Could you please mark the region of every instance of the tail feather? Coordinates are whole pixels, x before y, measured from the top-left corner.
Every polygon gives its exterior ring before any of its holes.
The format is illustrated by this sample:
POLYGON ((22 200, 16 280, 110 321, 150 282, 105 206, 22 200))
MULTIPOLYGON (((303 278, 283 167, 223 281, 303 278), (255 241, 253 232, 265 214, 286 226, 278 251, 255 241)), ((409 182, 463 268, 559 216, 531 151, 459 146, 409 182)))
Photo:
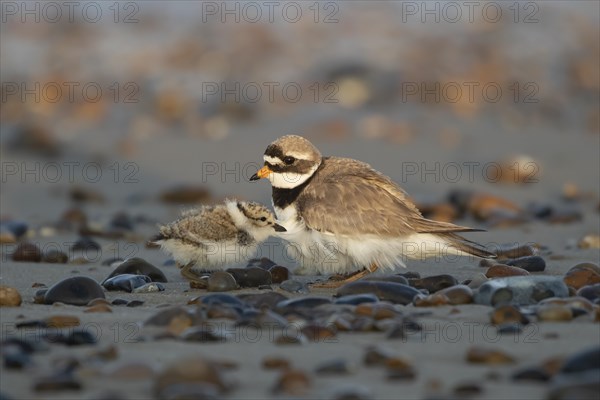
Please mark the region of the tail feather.
POLYGON ((477 243, 464 238, 463 237, 453 233, 446 233, 441 235, 450 246, 467 254, 482 258, 495 258, 498 256, 494 253, 489 251, 483 246, 477 243))
POLYGON ((427 219, 419 219, 413 223, 418 233, 430 233, 434 234, 439 233, 464 232, 480 232, 485 230, 481 229, 466 227, 457 225, 450 223, 440 221, 436 221, 427 219))

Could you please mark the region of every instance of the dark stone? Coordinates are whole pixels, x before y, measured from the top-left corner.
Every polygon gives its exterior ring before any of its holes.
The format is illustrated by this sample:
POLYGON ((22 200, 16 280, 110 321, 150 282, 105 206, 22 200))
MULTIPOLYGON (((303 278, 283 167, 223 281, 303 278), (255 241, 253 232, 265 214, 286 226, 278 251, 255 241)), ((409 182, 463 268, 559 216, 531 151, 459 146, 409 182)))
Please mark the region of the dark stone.
POLYGON ((532 256, 536 254, 536 250, 533 246, 526 244, 510 243, 501 245, 493 249, 498 259, 515 259, 523 257, 532 256))
POLYGON ((546 262, 542 257, 536 256, 527 256, 523 257, 514 259, 506 261, 506 265, 518 267, 523 269, 529 272, 540 272, 545 270, 546 266, 546 262))
POLYGON ((132 307, 138 307, 144 304, 144 301, 138 300, 132 300, 132 301, 127 302, 126 307, 134 308, 132 307))
POLYGON ((327 298, 319 297, 304 297, 302 298, 296 298, 285 300, 277 304, 276 309, 280 312, 294 311, 296 309, 301 309, 306 308, 311 309, 319 306, 325 304, 330 304, 331 300, 327 298))
POLYGON ((5 230, 11 232, 14 236, 14 237, 18 239, 22 237, 26 233, 28 229, 28 225, 26 223, 19 221, 4 221, 0 223, 0 230, 5 230))
POLYGON ((568 289, 561 277, 547 276, 531 276, 516 276, 492 279, 482 284, 475 293, 474 299, 477 304, 491 305, 493 306, 509 304, 514 305, 528 305, 535 304, 544 298, 553 297, 568 297, 569 293, 568 289))
POLYGON ((150 282, 151 282, 151 278, 147 276, 143 275, 126 274, 122 274, 108 278, 101 284, 105 289, 109 291, 122 291, 131 292, 135 289, 140 287, 150 282))
POLYGON ((421 293, 413 287, 401 284, 388 282, 382 282, 356 281, 345 285, 338 289, 337 296, 341 296, 370 293, 375 295, 382 301, 388 301, 393 303, 406 305, 411 303, 415 296, 421 293))
POLYGON ((542 368, 536 367, 528 367, 530 368, 525 368, 517 371, 512 374, 511 379, 514 381, 527 381, 546 382, 551 379, 551 375, 546 371, 542 368))
POLYGON ((65 343, 66 345, 71 346, 94 344, 97 342, 97 338, 90 331, 78 329, 76 329, 66 336, 65 343))
POLYGON ((120 305, 128 305, 129 302, 127 300, 118 298, 116 299, 115 299, 110 303, 113 305, 119 306, 120 305))
POLYGON ((105 298, 104 292, 99 284, 94 280, 88 277, 82 276, 77 276, 75 277, 67 278, 55 284, 47 290, 44 296, 44 300, 45 304, 52 304, 56 302, 61 302, 67 304, 82 306, 86 305, 92 300, 98 298, 105 298))
POLYGON ((72 245, 71 250, 76 251, 86 251, 91 250, 98 251, 102 248, 101 247, 97 242, 90 238, 85 236, 80 238, 72 245))
POLYGON ((64 264, 68 262, 68 255, 61 251, 54 249, 48 251, 43 253, 41 261, 47 263, 51 263, 64 264))
POLYGON ((28 242, 22 242, 16 248, 12 255, 12 260, 19 262, 40 262, 42 258, 42 252, 36 244, 28 242))
POLYGON ((257 287, 263 285, 269 285, 273 283, 272 280, 271 273, 268 271, 258 267, 250 267, 248 268, 230 268, 226 270, 229 273, 235 278, 235 280, 240 287, 257 287))
POLYGON ((374 303, 379 301, 379 299, 376 295, 368 293, 363 294, 348 295, 337 298, 334 302, 335 304, 339 304, 356 305, 366 303, 374 303))
POLYGON ((195 326, 187 329, 181 334, 181 339, 188 342, 198 342, 202 343, 211 342, 225 342, 227 338, 223 335, 218 333, 213 329, 210 329, 210 327, 200 326, 195 326))
POLYGON ((573 355, 566 360, 561 368, 560 372, 564 374, 577 373, 590 370, 597 370, 600 377, 600 346, 597 346, 583 350, 573 355))
POLYGON ((292 279, 290 279, 283 282, 279 285, 280 289, 290 293, 296 293, 305 294, 309 293, 309 290, 306 284, 300 281, 292 279))
POLYGON ((289 274, 290 276, 289 270, 285 267, 279 265, 275 265, 269 269, 272 279, 272 283, 277 284, 279 284, 289 279, 289 274))
POLYGON ((233 275, 227 272, 223 271, 214 271, 208 279, 208 288, 207 286, 209 292, 224 292, 234 290, 238 288, 238 284, 235 279, 233 275))
POLYGON ((287 297, 279 293, 275 292, 268 292, 270 293, 252 294, 247 294, 239 295, 238 298, 248 305, 257 309, 262 309, 260 308, 266 307, 270 309, 274 309, 279 303, 288 299, 287 297))
POLYGON ((240 299, 232 295, 219 293, 211 294, 204 296, 200 297, 200 303, 208 305, 220 304, 241 307, 239 308, 243 308, 244 304, 240 299))
POLYGON ((74 377, 72 373, 61 372, 57 374, 45 377, 40 378, 35 381, 33 389, 37 392, 56 392, 60 391, 73 390, 77 391, 82 389, 81 383, 74 377))
POLYGON ((370 281, 387 282, 398 283, 406 285, 409 285, 409 280, 403 276, 399 275, 370 275, 359 280, 362 281, 370 281))
POLYGON ((445 288, 459 284, 456 278, 450 275, 444 274, 440 275, 432 276, 419 279, 413 279, 409 280, 411 286, 420 289, 425 289, 431 293, 441 290, 445 288))
POLYGON ((150 277, 152 282, 159 282, 166 283, 167 279, 163 272, 158 268, 141 258, 135 257, 126 260, 115 269, 106 280, 115 276, 125 274, 144 275, 150 277))
POLYGON ((599 299, 600 299, 600 283, 596 283, 598 284, 589 285, 581 287, 577 292, 577 296, 583 297, 593 302, 594 302, 599 299))

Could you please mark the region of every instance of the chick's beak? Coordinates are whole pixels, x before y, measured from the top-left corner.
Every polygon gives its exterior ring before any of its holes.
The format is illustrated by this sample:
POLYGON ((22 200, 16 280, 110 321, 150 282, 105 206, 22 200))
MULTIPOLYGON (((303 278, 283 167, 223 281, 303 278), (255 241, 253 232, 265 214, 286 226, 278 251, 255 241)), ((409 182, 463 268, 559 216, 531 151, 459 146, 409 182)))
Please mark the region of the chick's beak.
POLYGON ((266 177, 270 174, 272 173, 272 172, 267 165, 265 165, 256 173, 250 177, 250 181, 255 181, 266 177))
POLYGON ((278 232, 287 232, 287 229, 284 227, 278 224, 274 224, 274 226, 273 226, 275 231, 278 232))

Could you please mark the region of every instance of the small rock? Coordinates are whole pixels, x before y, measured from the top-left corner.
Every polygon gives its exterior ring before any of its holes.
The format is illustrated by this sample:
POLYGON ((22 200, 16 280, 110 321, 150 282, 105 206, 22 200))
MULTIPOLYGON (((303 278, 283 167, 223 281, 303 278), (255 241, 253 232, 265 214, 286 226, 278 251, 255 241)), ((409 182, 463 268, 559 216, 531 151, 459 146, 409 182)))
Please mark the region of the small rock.
POLYGON ((208 280, 208 291, 213 292, 222 292, 234 290, 238 288, 238 285, 233 275, 227 272, 223 271, 214 271, 210 276, 208 280))
POLYGON ((496 254, 498 259, 515 259, 523 257, 532 256, 536 254, 537 252, 536 248, 528 244, 509 243, 507 244, 501 245, 494 249, 494 253, 496 254))
POLYGON ((473 363, 488 364, 511 364, 517 361, 511 356, 501 351, 497 350, 493 350, 476 347, 473 347, 468 350, 466 357, 467 362, 473 363))
POLYGON ((527 271, 521 268, 516 267, 502 264, 495 264, 488 269, 485 274, 487 278, 493 278, 515 276, 525 276, 530 274, 527 271))
POLYGON ((138 300, 133 300, 126 303, 126 307, 132 308, 134 307, 138 307, 144 304, 144 301, 138 300))
POLYGON ((285 332, 283 334, 279 336, 275 339, 274 343, 278 345, 300 345, 308 343, 308 339, 302 334, 294 334, 292 335, 285 332))
POLYGON ((280 357, 265 357, 262 362, 262 365, 264 369, 288 369, 291 367, 291 363, 288 359, 280 357))
POLYGON ((349 283, 338 289, 337 294, 338 297, 350 295, 363 294, 373 294, 383 301, 388 301, 393 303, 406 305, 411 303, 416 295, 421 293, 413 287, 401 284, 388 282, 368 281, 358 281, 349 283))
POLYGON ((297 280, 290 279, 283 282, 279 285, 280 289, 290 293, 296 293, 305 294, 309 293, 309 290, 306 284, 297 280))
POLYGON ((183 384, 191 384, 204 383, 212 385, 221 393, 226 391, 228 386, 223 377, 221 370, 215 363, 200 357, 191 357, 193 358, 178 359, 166 367, 154 380, 154 389, 155 395, 162 395, 167 390, 174 385, 183 384))
POLYGON ((385 364, 387 372, 387 380, 413 380, 416 376, 416 372, 412 365, 409 361, 399 357, 393 357, 386 360, 385 364))
POLYGON ((595 284, 583 286, 577 292, 577 296, 579 296, 587 299, 591 301, 592 302, 597 302, 598 299, 600 299, 600 283, 595 284))
POLYGON ((96 242, 92 239, 84 236, 80 238, 71 246, 71 250, 74 251, 88 251, 92 250, 95 252, 101 250, 101 246, 96 242))
POLYGON ((127 274, 120 274, 107 279, 101 284, 105 289, 109 291, 118 291, 133 292, 137 288, 141 287, 151 282, 151 278, 147 276, 143 275, 127 274))
POLYGON ((130 362, 125 364, 119 365, 106 374, 108 378, 114 379, 131 381, 138 380, 150 380, 154 378, 156 374, 155 370, 149 365, 144 363, 136 362, 130 362))
POLYGON ((539 321, 551 321, 555 322, 564 321, 570 321, 573 317, 573 311, 569 307, 558 305, 543 305, 538 308, 536 312, 539 321))
POLYGON ((19 239, 23 237, 27 233, 28 229, 28 225, 24 222, 18 221, 6 221, 0 222, 0 231, 4 232, 8 232, 12 234, 15 239, 19 239))
POLYGON ((380 320, 384 319, 395 318, 401 314, 396 310, 392 304, 383 302, 378 302, 376 303, 363 303, 356 306, 355 311, 356 315, 367 316, 372 318, 376 320, 380 320))
POLYGON ((370 275, 360 279, 362 281, 372 281, 387 282, 398 283, 406 285, 409 285, 409 280, 403 276, 399 275, 382 275, 376 274, 374 275, 370 275))
POLYGON ((272 283, 277 284, 279 284, 289 279, 290 272, 289 271, 286 267, 278 265, 275 265, 269 269, 272 279, 272 283))
POLYGON ((109 275, 108 279, 118 275, 125 274, 144 275, 150 277, 152 282, 159 282, 166 283, 167 279, 163 272, 158 268, 139 257, 134 257, 123 262, 109 275))
POLYGON ((470 196, 467 205, 467 209, 476 219, 484 221, 491 218, 499 212, 502 212, 508 215, 517 215, 522 211, 517 205, 510 201, 496 196, 482 193, 478 193, 470 196))
POLYGON ((16 248, 12 255, 12 260, 19 262, 40 262, 42 258, 42 252, 36 244, 29 242, 22 242, 16 248))
POLYGON ((527 367, 529 368, 524 368, 517 371, 512 374, 511 379, 514 381, 523 381, 546 382, 551 379, 551 375, 544 369, 539 367, 527 367))
POLYGON ((386 347, 380 346, 369 346, 366 351, 363 357, 363 363, 367 366, 372 366, 385 365, 387 361, 394 358, 393 352, 386 347))
POLYGON ((194 304, 198 302, 202 304, 210 305, 219 304, 233 306, 243 308, 244 304, 238 297, 233 296, 229 294, 221 293, 216 293, 214 294, 204 295, 190 301, 188 304, 194 304))
POLYGON ((481 285, 475 294, 474 299, 477 304, 491 305, 494 306, 507 304, 520 305, 524 305, 535 304, 545 298, 552 297, 568 297, 569 293, 567 286, 560 278, 551 276, 516 276, 514 277, 496 278, 481 285))
POLYGON ((470 281, 467 286, 472 289, 476 289, 489 280, 489 278, 487 278, 485 274, 481 273, 476 273, 470 280, 470 281))
POLYGON ((512 324, 527 325, 530 320, 515 307, 510 305, 498 306, 492 313, 491 316, 491 323, 495 325, 499 326, 507 324, 512 324))
POLYGON ((336 337, 336 331, 333 327, 327 326, 321 326, 313 324, 310 324, 305 326, 301 329, 301 333, 309 340, 312 342, 329 342, 336 337))
POLYGON ((235 280, 240 287, 257 287, 263 285, 269 285, 273 283, 271 273, 268 271, 258 267, 251 267, 247 268, 230 268, 226 270, 229 273, 235 278, 235 280))
POLYGON ((162 283, 158 282, 150 282, 138 287, 133 289, 133 293, 153 293, 158 292, 165 291, 165 287, 162 283))
POLYGON ((600 346, 590 347, 574 354, 565 360, 560 370, 560 374, 568 374, 579 373, 587 371, 600 370, 600 346))
POLYGON ((310 297, 295 298, 289 299, 281 302, 277 304, 276 309, 278 312, 283 313, 300 309, 312 309, 318 306, 325 304, 330 304, 331 300, 327 298, 321 297, 310 297))
POLYGON ((536 256, 525 256, 527 257, 522 257, 506 261, 507 265, 521 268, 526 271, 531 272, 540 272, 545 270, 546 266, 546 262, 542 257, 536 256))
POLYGON ((366 293, 367 294, 348 295, 337 298, 334 302, 335 304, 348 305, 357 305, 365 303, 374 303, 379 301, 378 297, 372 294, 366 293))
POLYGON ((571 268, 566 274, 564 278, 565 284, 575 289, 579 289, 584 286, 600 283, 600 273, 597 271, 599 270, 597 265, 590 263, 580 263, 571 268))
POLYGON ((583 237, 578 243, 578 247, 584 249, 600 249, 600 235, 591 234, 583 237))
POLYGON ((435 294, 443 295, 448 298, 449 304, 454 305, 469 304, 473 302, 473 292, 469 286, 463 285, 455 285, 439 291, 435 294))
POLYGON ((325 361, 315 367, 315 373, 321 375, 347 375, 352 373, 355 371, 356 367, 345 359, 335 359, 331 360, 325 361))
POLYGON ((449 287, 456 285, 459 283, 456 278, 450 275, 446 274, 442 274, 419 279, 413 279, 409 280, 411 286, 418 289, 426 289, 430 293, 434 293, 443 289, 449 287))
POLYGON ((68 262, 68 255, 63 252, 56 249, 52 249, 43 253, 42 257, 41 262, 48 263, 64 264, 68 262))
POLYGON ((247 294, 239 295, 238 298, 248 305, 257 309, 262 309, 264 306, 270 309, 274 309, 278 303, 288 299, 287 297, 279 293, 275 292, 269 292, 267 293, 251 294, 247 294))
POLYGON ((80 329, 75 329, 68 334, 65 339, 64 343, 69 346, 89 345, 97 343, 97 337, 88 330, 80 329))
POLYGON ((7 286, 0 286, 0 307, 4 306, 15 307, 20 306, 22 302, 22 298, 18 291, 14 288, 7 286))
POLYGON ((450 304, 450 301, 446 295, 436 293, 427 296, 421 295, 416 296, 413 301, 415 307, 430 307, 441 306, 450 304))
POLYGON ((483 388, 479 384, 475 383, 458 383, 452 390, 454 394, 460 398, 463 398, 471 396, 479 395, 483 393, 483 388))
POLYGON ((56 392, 60 391, 73 390, 78 391, 82 389, 82 384, 70 373, 62 372, 57 374, 49 376, 42 377, 35 380, 33 386, 33 390, 36 392, 56 392))
POLYGON ((44 321, 46 327, 55 328, 62 328, 75 327, 80 325, 80 320, 77 316, 63 315, 55 315, 53 316, 47 317, 44 321))
POLYGON ((216 332, 213 328, 205 326, 194 326, 187 329, 181 333, 181 339, 188 342, 198 342, 202 343, 211 342, 226 342, 226 336, 220 333, 216 332))
POLYGON ((273 393, 278 394, 283 394, 291 396, 302 396, 307 394, 311 386, 311 381, 308 375, 304 371, 291 369, 289 370, 284 370, 278 378, 273 388, 273 393))
POLYGON ((85 309, 83 313, 112 313, 112 308, 109 306, 105 304, 96 304, 85 309))
POLYGON ((46 291, 44 295, 44 304, 52 304, 58 302, 68 304, 81 306, 86 305, 92 300, 98 298, 105 298, 104 292, 99 284, 94 280, 88 277, 82 276, 77 276, 75 277, 67 278, 55 284, 46 291))
POLYGON ((164 327, 170 333, 176 336, 178 336, 184 331, 190 327, 200 322, 198 315, 192 313, 182 307, 173 307, 159 312, 148 319, 144 322, 144 326, 153 327, 164 327))
POLYGON ((334 388, 330 397, 331 400, 374 400, 370 390, 366 386, 352 385, 347 386, 339 387, 334 388))

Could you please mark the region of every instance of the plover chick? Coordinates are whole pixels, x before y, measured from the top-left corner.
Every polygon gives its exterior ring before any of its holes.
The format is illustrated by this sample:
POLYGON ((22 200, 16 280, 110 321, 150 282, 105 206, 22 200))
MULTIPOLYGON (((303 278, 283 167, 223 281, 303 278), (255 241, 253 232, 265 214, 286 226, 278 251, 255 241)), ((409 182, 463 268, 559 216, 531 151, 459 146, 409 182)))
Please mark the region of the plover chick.
POLYGON ((278 225, 273 214, 264 205, 253 202, 226 200, 224 204, 202 207, 184 212, 178 220, 159 227, 160 233, 153 241, 161 246, 162 250, 171 254, 181 269, 181 274, 191 280, 197 280, 198 276, 193 272, 192 268, 205 271, 214 271, 251 258, 257 249, 258 245, 272 235, 286 230, 282 226, 278 225))
MULTIPOLYGON (((288 230, 279 236, 290 242, 298 253, 301 267, 296 273, 344 274, 355 273, 344 282, 355 280, 377 269, 392 269, 397 266, 403 266, 406 258, 418 259, 462 255, 470 255, 486 258, 495 256, 483 247, 460 236, 455 232, 469 232, 478 230, 448 223, 426 219, 397 184, 367 164, 353 159, 334 157, 323 157, 317 148, 308 140, 300 136, 291 135, 280 138, 268 146, 263 156, 264 165, 250 180, 266 178, 271 182, 273 204, 279 223, 288 230)), ((320 286, 329 287, 339 286, 342 282, 320 286)))

